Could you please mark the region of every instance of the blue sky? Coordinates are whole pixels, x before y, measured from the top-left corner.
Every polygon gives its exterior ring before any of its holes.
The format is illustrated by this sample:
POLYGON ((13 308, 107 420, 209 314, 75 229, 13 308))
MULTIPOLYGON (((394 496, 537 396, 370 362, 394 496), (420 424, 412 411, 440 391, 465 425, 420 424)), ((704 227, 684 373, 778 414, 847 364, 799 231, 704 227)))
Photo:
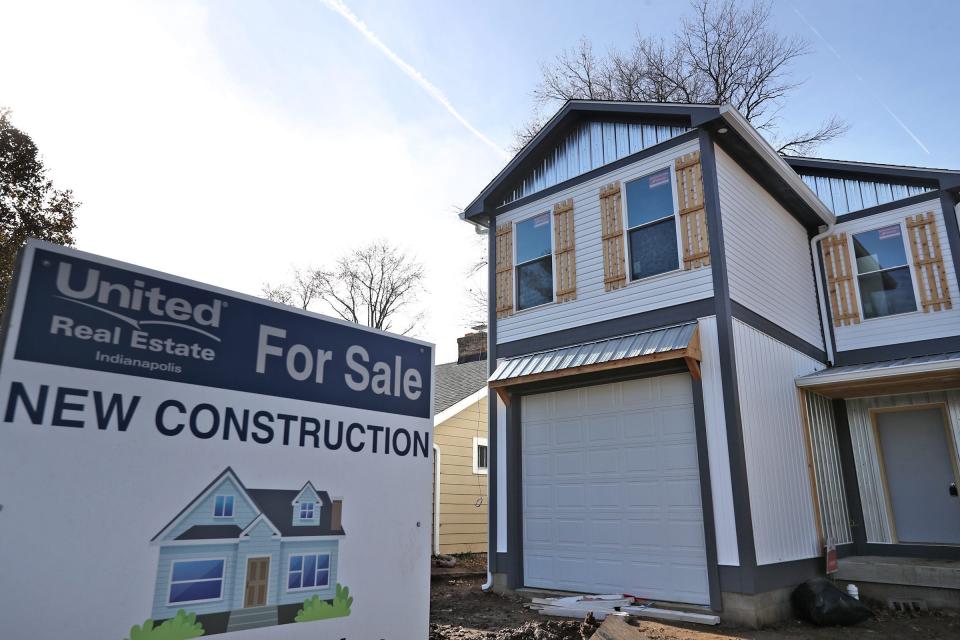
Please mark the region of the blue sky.
MULTIPOLYGON (((540 64, 586 35, 598 50, 628 46, 636 29, 646 34, 670 34, 687 8, 685 2, 383 2, 344 0, 348 7, 389 49, 436 88, 475 131, 471 131, 324 0, 293 0, 282 2, 172 0, 168 2, 23 0, 3 3, 0 14, 0 104, 13 107, 15 122, 34 135, 57 181, 74 189, 84 204, 78 216, 78 247, 254 294, 267 282, 284 280, 292 266, 328 264, 339 251, 377 237, 388 238, 421 259, 428 269, 427 318, 418 335, 438 343, 438 362, 455 356, 455 339, 469 324, 464 275, 481 250, 476 235, 455 216, 502 166, 506 158, 489 146, 510 147, 514 129, 530 115, 540 64), (31 51, 30 65, 21 64, 26 50, 31 51)), ((777 30, 806 37, 815 50, 795 65, 796 76, 807 80, 780 112, 784 129, 809 127, 834 113, 853 125, 848 135, 818 150, 820 156, 960 169, 960 131, 953 116, 960 92, 952 65, 960 3, 777 0, 772 9, 777 30)))

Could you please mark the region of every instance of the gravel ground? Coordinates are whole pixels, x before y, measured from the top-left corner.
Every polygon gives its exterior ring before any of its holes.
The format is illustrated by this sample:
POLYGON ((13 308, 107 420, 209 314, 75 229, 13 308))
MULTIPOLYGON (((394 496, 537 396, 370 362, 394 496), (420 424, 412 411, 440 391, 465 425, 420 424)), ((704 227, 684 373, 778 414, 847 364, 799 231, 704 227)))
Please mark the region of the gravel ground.
MULTIPOLYGON (((482 577, 434 580, 431 596, 431 620, 429 640, 588 640, 596 627, 579 621, 544 617, 523 607, 523 599, 481 592, 482 577)), ((884 610, 877 610, 877 618, 853 627, 837 628, 819 628, 796 620, 758 631, 724 627, 713 628, 672 625, 643 621, 638 626, 644 637, 654 640, 773 640, 779 638, 794 640, 859 640, 889 638, 908 640, 960 640, 960 614, 934 612, 917 615, 895 615, 884 610)))

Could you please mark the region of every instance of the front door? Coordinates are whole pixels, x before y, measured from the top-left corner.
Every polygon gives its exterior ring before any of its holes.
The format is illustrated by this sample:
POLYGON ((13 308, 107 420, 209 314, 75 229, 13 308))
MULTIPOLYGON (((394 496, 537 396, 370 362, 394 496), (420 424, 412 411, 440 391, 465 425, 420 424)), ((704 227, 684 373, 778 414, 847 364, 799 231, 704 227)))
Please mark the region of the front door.
POLYGON ((247 565, 244 606, 244 608, 265 606, 267 601, 267 590, 270 560, 270 557, 260 557, 256 558, 248 558, 247 565))
POLYGON ((954 495, 958 481, 955 470, 955 450, 948 436, 944 413, 939 407, 881 412, 876 414, 876 427, 881 450, 888 499, 897 539, 899 543, 960 544, 960 497, 954 495))

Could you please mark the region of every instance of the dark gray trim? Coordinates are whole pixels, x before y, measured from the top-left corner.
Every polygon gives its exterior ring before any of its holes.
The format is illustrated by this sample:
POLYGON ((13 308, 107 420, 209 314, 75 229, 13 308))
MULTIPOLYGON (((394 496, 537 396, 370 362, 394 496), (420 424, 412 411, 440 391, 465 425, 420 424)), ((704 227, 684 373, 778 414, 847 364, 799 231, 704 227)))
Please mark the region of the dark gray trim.
POLYGON ((731 301, 731 305, 733 316, 765 334, 810 357, 823 363, 827 361, 825 351, 790 332, 764 317, 735 301, 731 301))
POLYGON ((699 477, 700 481, 702 513, 704 530, 710 604, 712 611, 722 611, 722 604, 717 557, 715 518, 713 509, 712 490, 702 386, 701 381, 691 379, 693 396, 699 477))
POLYGON ((847 543, 845 544, 836 545, 837 559, 858 555, 855 544, 853 543, 847 543))
POLYGON ((837 216, 836 223, 840 224, 864 218, 893 210, 939 198, 935 189, 926 193, 897 200, 887 203, 855 211, 850 213, 837 216))
POLYGON ((557 184, 496 208, 496 213, 499 215, 583 183, 596 178, 604 174, 634 163, 663 152, 675 146, 697 139, 697 130, 692 130, 607 164, 601 166, 557 184))
POLYGON ((700 130, 701 164, 711 257, 723 401, 729 453, 734 512, 737 535, 739 562, 738 570, 741 583, 748 587, 752 584, 756 560, 745 453, 740 411, 732 321, 732 308, 729 291, 715 154, 713 136, 705 130, 700 130))
MULTIPOLYGON (((502 564, 497 549, 498 515, 497 517, 498 497, 497 475, 498 471, 498 458, 497 397, 496 393, 488 393, 488 447, 489 454, 487 479, 488 489, 488 566, 491 572, 497 572, 502 564)), ((497 321, 495 305, 496 295, 496 247, 495 218, 494 214, 489 214, 487 267, 488 273, 488 378, 497 368, 497 321)))
POLYGON ((945 191, 941 191, 940 196, 941 206, 949 244, 951 251, 954 268, 955 277, 960 279, 960 222, 958 222, 957 213, 955 206, 957 202, 955 194, 945 191))
MULTIPOLYGON (((829 292, 821 245, 823 240, 816 242, 816 250, 819 267, 820 277, 820 289, 823 293, 824 301, 824 307, 823 311, 826 315, 828 331, 829 331, 829 343, 833 348, 834 362, 836 359, 836 339, 830 303, 829 292)), ((818 294, 817 301, 818 308, 820 306, 820 298, 818 294)))
POLYGON ((871 555, 893 557, 906 557, 953 560, 960 560, 960 546, 954 545, 927 545, 872 543, 867 542, 864 547, 863 555, 871 555))
POLYGON ((497 357, 506 358, 593 341, 690 321, 704 316, 715 315, 714 302, 711 297, 686 303, 572 328, 503 343, 497 345, 497 357))
POLYGON ((803 173, 869 181, 886 181, 890 178, 896 178, 905 184, 914 184, 922 186, 931 185, 938 189, 941 180, 950 183, 960 176, 956 172, 916 167, 875 166, 871 164, 813 158, 794 157, 786 156, 785 160, 794 170, 803 169, 803 173))
POLYGON ((743 567, 725 566, 720 566, 720 579, 722 591, 727 592, 750 594, 757 594, 785 587, 793 587, 815 576, 824 575, 825 569, 825 561, 823 557, 816 557, 806 559, 756 566, 752 571, 752 578, 745 581, 743 567))
POLYGON ((835 366, 853 365, 917 356, 932 355, 960 351, 960 335, 945 337, 913 342, 892 344, 853 350, 838 351, 835 355, 835 366))
POLYGON ((865 527, 852 439, 850 431, 845 399, 834 399, 832 403, 837 441, 838 454, 840 458, 840 467, 847 507, 847 513, 853 539, 853 552, 863 554, 866 541, 865 527))
POLYGON ((522 482, 522 441, 521 414, 522 396, 512 396, 512 400, 507 410, 507 477, 508 561, 506 573, 508 574, 508 587, 514 589, 524 586, 523 561, 523 527, 522 482))

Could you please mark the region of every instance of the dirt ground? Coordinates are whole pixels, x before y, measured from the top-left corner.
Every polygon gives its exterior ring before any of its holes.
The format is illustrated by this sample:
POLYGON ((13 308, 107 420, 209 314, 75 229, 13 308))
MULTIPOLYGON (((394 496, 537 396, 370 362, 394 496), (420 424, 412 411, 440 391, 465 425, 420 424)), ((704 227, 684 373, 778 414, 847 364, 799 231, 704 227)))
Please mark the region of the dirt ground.
MULTIPOLYGON (((432 586, 430 640, 587 640, 596 628, 592 626, 586 627, 579 621, 545 617, 524 608, 522 599, 483 593, 480 588, 484 578, 435 579, 432 586)), ((645 637, 654 640, 772 640, 778 638, 794 640, 853 640, 889 638, 908 640, 948 639, 953 640, 960 638, 960 614, 934 612, 917 615, 894 614, 885 610, 877 610, 877 618, 853 627, 818 628, 800 621, 793 621, 758 631, 724 627, 713 628, 673 625, 644 621, 639 626, 645 637)))

